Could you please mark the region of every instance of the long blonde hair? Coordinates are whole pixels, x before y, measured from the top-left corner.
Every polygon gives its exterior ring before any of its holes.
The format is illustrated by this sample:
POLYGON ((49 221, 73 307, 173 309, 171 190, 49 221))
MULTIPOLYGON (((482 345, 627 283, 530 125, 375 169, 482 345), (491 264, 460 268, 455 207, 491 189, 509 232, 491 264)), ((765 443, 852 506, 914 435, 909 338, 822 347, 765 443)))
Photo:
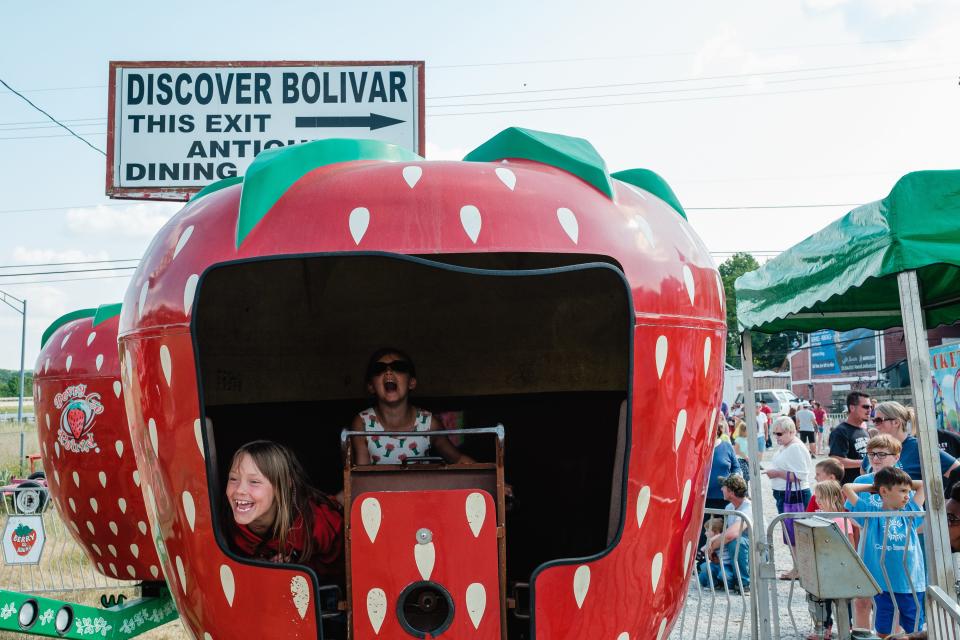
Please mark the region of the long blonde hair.
POLYGON ((831 512, 843 512, 843 498, 842 489, 839 483, 835 480, 825 480, 816 484, 814 490, 818 505, 822 511, 831 512))
MULTIPOLYGON (((269 440, 256 440, 243 445, 234 453, 230 467, 231 471, 237 468, 242 457, 248 455, 273 488, 276 515, 269 529, 267 539, 278 541, 281 556, 285 553, 289 535, 298 517, 302 517, 304 530, 302 555, 298 558, 298 562, 307 562, 314 552, 315 542, 312 535, 314 519, 310 502, 325 503, 331 500, 315 489, 309 484, 306 473, 295 454, 284 445, 269 440)), ((234 521, 231 516, 227 522, 234 521)))

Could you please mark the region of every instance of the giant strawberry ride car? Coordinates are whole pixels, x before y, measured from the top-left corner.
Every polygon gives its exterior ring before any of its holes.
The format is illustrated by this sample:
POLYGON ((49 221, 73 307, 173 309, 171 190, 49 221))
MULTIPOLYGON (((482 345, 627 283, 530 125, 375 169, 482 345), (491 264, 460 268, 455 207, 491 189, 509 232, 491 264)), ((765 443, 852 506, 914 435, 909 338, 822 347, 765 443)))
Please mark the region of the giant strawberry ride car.
POLYGON ((34 402, 42 460, 50 492, 65 523, 100 573, 112 578, 151 581, 162 580, 158 558, 147 528, 147 518, 135 456, 132 450, 120 377, 120 367, 116 344, 120 305, 114 304, 72 312, 59 318, 42 334, 42 347, 34 371, 34 402))
POLYGON ((332 637, 342 610, 352 638, 663 638, 682 604, 695 553, 722 377, 726 314, 719 275, 666 182, 641 168, 612 174, 585 140, 521 129, 506 129, 458 162, 429 162, 398 147, 370 141, 326 140, 260 153, 244 177, 217 183, 199 193, 159 231, 129 284, 120 319, 121 378, 153 536, 184 623, 196 637, 332 637), (323 585, 306 566, 246 560, 229 549, 221 519, 227 465, 239 445, 261 437, 293 446, 318 487, 332 494, 344 488, 348 521, 346 585, 323 585), (417 360, 417 402, 464 425, 462 446, 478 463, 359 467, 349 457, 350 418, 369 404, 363 372, 368 354, 385 344, 401 347, 417 360), (512 511, 505 508, 504 478, 517 497, 512 511))

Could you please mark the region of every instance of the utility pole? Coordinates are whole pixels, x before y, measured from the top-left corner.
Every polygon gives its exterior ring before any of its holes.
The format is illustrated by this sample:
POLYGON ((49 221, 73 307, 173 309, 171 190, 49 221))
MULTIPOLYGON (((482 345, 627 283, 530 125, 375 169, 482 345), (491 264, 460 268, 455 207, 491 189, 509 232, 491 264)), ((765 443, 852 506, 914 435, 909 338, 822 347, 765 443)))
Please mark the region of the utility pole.
POLYGON ((18 409, 17 418, 20 429, 20 452, 19 461, 20 475, 22 476, 24 472, 25 448, 25 436, 23 416, 23 401, 25 378, 24 360, 25 356, 25 336, 26 326, 27 304, 26 299, 22 300, 0 290, 0 300, 8 306, 21 314, 22 318, 21 335, 21 345, 18 402, 18 409), (19 308, 13 304, 19 304, 19 308))

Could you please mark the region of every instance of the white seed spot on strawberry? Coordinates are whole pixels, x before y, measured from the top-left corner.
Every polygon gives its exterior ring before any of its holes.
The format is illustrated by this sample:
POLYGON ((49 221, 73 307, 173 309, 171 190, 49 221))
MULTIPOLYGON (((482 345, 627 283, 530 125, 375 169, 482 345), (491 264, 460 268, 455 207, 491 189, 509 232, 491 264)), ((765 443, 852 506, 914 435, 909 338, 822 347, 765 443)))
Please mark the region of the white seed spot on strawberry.
POLYGON ((637 511, 637 522, 638 528, 642 526, 648 509, 651 495, 651 490, 649 486, 645 486, 641 488, 638 496, 636 513, 637 511))
POLYGON ((69 340, 72 335, 72 333, 67 333, 63 338, 61 342, 61 349, 63 349, 69 340))
POLYGON ((692 546, 692 542, 688 541, 685 548, 684 557, 684 576, 686 576, 689 569, 689 563, 691 556, 692 546))
POLYGON ((117 557, 118 553, 115 546, 112 544, 108 544, 108 549, 111 554, 115 557, 117 557))
POLYGON ((91 521, 87 520, 86 525, 88 529, 92 535, 96 535, 95 530, 94 524, 91 521))
POLYGON ((172 364, 169 348, 165 345, 161 345, 159 353, 160 357, 161 368, 168 387, 171 386, 172 364))
POLYGON ((104 471, 100 471, 98 475, 98 478, 102 486, 105 488, 107 483, 107 476, 105 472, 104 471))
POLYGON ((111 531, 115 536, 118 535, 118 528, 117 524, 113 521, 111 521, 108 523, 111 531))
POLYGON ((463 227, 468 236, 475 245, 481 231, 482 221, 479 209, 473 205, 464 205, 460 211, 460 219, 463 227))
POLYGON ((104 359, 104 358, 103 354, 98 354, 95 359, 95 363, 97 371, 101 370, 104 359))
POLYGON ((189 317, 195 293, 199 278, 199 274, 191 274, 188 278, 185 284, 183 298, 183 307, 185 315, 189 317))
POLYGON ((147 531, 147 526, 145 522, 141 520, 142 521, 138 521, 137 525, 142 535, 146 535, 147 531))
POLYGON ((195 523, 196 513, 194 500, 192 494, 185 490, 182 495, 182 502, 186 518, 191 531, 195 531, 195 523))
POLYGON ((135 558, 139 558, 139 548, 137 544, 134 543, 130 545, 130 549, 131 553, 135 558))
POLYGON ((686 427, 687 419, 687 411, 682 409, 678 414, 675 429, 675 449, 678 449, 686 427))
POLYGON ((496 167, 495 172, 497 177, 506 187, 512 191, 514 191, 517 179, 515 174, 510 169, 503 167, 496 167))
POLYGON ((101 574, 105 574, 106 573, 102 563, 98 562, 97 561, 96 565, 98 569, 101 574))
POLYGON ((128 573, 132 578, 136 578, 136 572, 135 568, 131 565, 127 565, 126 569, 128 573))
POLYGON ((187 243, 192 235, 194 230, 193 224, 184 229, 174 249, 173 258, 176 258, 181 251, 187 243))
POLYGON ((155 565, 151 565, 149 570, 150 570, 151 575, 156 579, 159 575, 159 570, 157 566, 155 565))
POLYGON ((198 448, 201 454, 201 458, 205 458, 202 433, 201 432, 201 423, 198 417, 194 422, 194 433, 198 448))
POLYGON ((78 472, 74 471, 72 474, 72 477, 76 487, 79 488, 80 481, 78 472))
POLYGON ((124 449, 124 444, 122 440, 118 440, 116 441, 115 442, 115 449, 117 453, 118 457, 122 457, 124 449))
POLYGON ((660 623, 657 635, 656 640, 662 640, 665 631, 667 626, 667 619, 663 618, 660 623))
POLYGON ((351 235, 354 240, 358 246, 369 226, 370 218, 370 213, 368 209, 364 207, 359 207, 352 210, 349 215, 348 222, 351 235))
POLYGON ((577 219, 574 213, 570 209, 563 207, 557 209, 556 214, 561 226, 570 239, 576 244, 578 243, 579 231, 579 227, 577 219))
POLYGON ((149 281, 146 281, 142 284, 138 299, 137 316, 138 320, 141 319, 144 311, 149 285, 149 281))
POLYGON ((97 544, 93 543, 91 543, 91 548, 96 552, 98 556, 102 556, 102 552, 97 544))
POLYGON ((711 357, 712 343, 711 339, 708 335, 705 339, 704 344, 703 362, 704 368, 704 376, 706 376, 709 370, 710 361, 711 357))
POLYGON ((133 480, 136 486, 140 487, 140 475, 138 470, 134 470, 132 473, 133 480))
POLYGON ((659 585, 662 570, 663 558, 663 553, 657 553, 654 557, 651 564, 651 579, 653 592, 656 592, 659 585))
POLYGON ((232 608, 235 592, 235 582, 232 570, 228 565, 224 564, 220 566, 220 576, 222 589, 228 603, 232 608))
POLYGON ((154 419, 150 418, 148 421, 148 427, 149 437, 156 457, 159 458, 158 436, 156 423, 154 419))
POLYGON ((415 187, 422 175, 423 171, 421 166, 415 165, 411 165, 403 167, 402 174, 405 181, 411 189, 415 187))
POLYGON ((119 398, 122 390, 122 386, 120 381, 114 381, 113 384, 113 390, 114 392, 116 397, 119 398))
POLYGON ((116 577, 118 574, 117 575, 117 570, 114 564, 113 563, 109 563, 109 566, 112 574, 116 577))
POLYGON ((68 355, 66 359, 65 367, 67 372, 69 372, 72 364, 72 359, 73 361, 72 355, 68 355))
POLYGON ((662 379, 663 372, 665 368, 668 352, 668 338, 664 335, 662 335, 657 338, 655 349, 655 359, 658 379, 662 379))
POLYGON ((685 288, 686 288, 691 305, 694 305, 695 295, 695 286, 693 274, 689 266, 685 264, 682 268, 682 276, 685 288))
POLYGON ((68 499, 68 503, 72 511, 75 513, 77 512, 76 504, 73 498, 71 497, 69 498, 68 499))
POLYGON ((590 567, 586 565, 580 565, 575 571, 573 581, 573 591, 576 603, 578 608, 582 608, 583 603, 589 590, 591 574, 590 567))
POLYGON ((91 497, 89 500, 91 508, 95 514, 98 513, 98 503, 96 499, 96 498, 91 497))
POLYGON ((126 500, 122 497, 118 499, 118 506, 121 511, 121 513, 125 514, 127 506, 126 500))
POLYGON ((80 533, 79 528, 76 523, 76 522, 71 521, 70 524, 77 534, 79 534, 80 533))
POLYGON ((685 483, 682 491, 681 510, 680 512, 681 518, 685 515, 687 508, 691 492, 691 480, 687 479, 685 483))
POLYGON ((187 593, 187 573, 183 569, 183 559, 180 558, 180 556, 176 556, 175 560, 177 567, 177 574, 180 578, 180 588, 183 589, 183 594, 186 595, 187 593))
POLYGON ((86 342, 86 346, 89 347, 95 339, 97 334, 95 333, 97 332, 91 332, 88 336, 86 342))

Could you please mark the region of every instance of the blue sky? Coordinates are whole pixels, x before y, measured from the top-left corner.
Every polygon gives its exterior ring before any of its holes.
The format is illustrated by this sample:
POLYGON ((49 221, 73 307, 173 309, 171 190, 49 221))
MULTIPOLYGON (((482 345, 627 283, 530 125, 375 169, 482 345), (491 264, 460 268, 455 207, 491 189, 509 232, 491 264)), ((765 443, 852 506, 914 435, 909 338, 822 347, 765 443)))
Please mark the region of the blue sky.
MULTIPOLYGON (((0 18, 7 28, 0 44, 0 77, 103 150, 106 144, 107 78, 109 60, 426 60, 427 158, 458 158, 508 125, 572 134, 592 141, 612 170, 646 166, 665 176, 690 212, 691 221, 711 251, 751 250, 768 252, 786 248, 842 214, 850 207, 708 210, 702 207, 859 203, 882 198, 901 174, 917 169, 955 168, 960 136, 956 116, 960 111, 960 11, 955 3, 918 0, 747 0, 740 2, 531 2, 202 3, 4 3, 0 18)), ((43 329, 61 313, 121 299, 129 271, 24 276, 15 274, 61 269, 23 265, 140 257, 156 230, 179 206, 113 201, 104 196, 105 158, 49 122, 13 94, 0 91, 0 289, 29 301, 26 365, 32 368, 43 329)), ((0 369, 19 366, 19 316, 0 306, 0 369)))

